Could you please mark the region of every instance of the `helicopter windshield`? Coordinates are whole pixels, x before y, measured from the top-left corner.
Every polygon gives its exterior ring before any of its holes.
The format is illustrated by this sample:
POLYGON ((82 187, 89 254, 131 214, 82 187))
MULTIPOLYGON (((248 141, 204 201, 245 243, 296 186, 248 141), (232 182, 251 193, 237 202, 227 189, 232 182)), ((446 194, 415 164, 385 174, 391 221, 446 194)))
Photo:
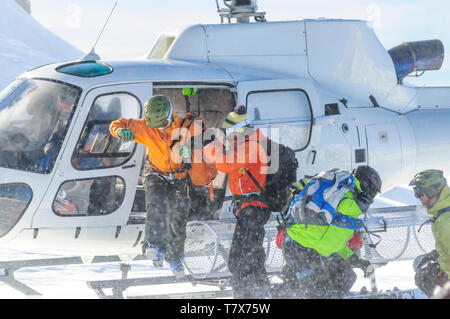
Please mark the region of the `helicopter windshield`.
POLYGON ((51 80, 39 79, 29 79, 22 81, 16 81, 0 93, 0 167, 29 171, 46 174, 51 172, 74 113, 80 94, 82 90, 74 86, 51 80))

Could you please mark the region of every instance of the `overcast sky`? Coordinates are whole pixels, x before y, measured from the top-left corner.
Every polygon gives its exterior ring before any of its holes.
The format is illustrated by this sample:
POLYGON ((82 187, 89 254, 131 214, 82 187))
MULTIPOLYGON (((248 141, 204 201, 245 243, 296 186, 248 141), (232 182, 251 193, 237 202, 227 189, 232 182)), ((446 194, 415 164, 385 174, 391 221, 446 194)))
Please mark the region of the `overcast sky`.
MULTIPOLYGON (((360 19, 371 21, 377 35, 385 48, 389 49, 402 42, 435 39, 441 39, 446 49, 450 47, 450 0, 290 0, 258 0, 259 11, 265 11, 268 21, 297 20, 312 18, 360 19)), ((118 4, 107 28, 96 49, 103 59, 127 59, 145 56, 149 51, 157 37, 162 31, 197 23, 220 23, 215 0, 118 0, 118 4)), ((116 0, 31 0, 33 16, 43 25, 85 53, 90 50, 116 0)), ((441 71, 430 71, 411 83, 433 85, 450 85, 450 57, 447 57, 441 71)))

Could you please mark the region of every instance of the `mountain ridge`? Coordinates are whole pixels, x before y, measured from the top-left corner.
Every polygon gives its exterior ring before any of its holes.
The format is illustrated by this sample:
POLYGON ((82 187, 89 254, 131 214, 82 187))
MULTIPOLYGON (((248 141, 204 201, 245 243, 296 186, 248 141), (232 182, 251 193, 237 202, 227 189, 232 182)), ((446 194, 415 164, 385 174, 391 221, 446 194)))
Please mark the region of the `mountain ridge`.
POLYGON ((14 0, 2 0, 0 3, 0 68, 2 71, 0 78, 0 91, 18 76, 29 69, 50 63, 68 61, 80 58, 85 54, 44 27, 38 22, 14 0))

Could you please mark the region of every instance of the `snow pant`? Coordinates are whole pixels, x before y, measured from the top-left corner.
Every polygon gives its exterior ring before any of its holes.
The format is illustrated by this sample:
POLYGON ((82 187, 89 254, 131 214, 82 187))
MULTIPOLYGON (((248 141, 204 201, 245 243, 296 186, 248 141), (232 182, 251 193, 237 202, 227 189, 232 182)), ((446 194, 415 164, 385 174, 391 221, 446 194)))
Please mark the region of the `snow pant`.
POLYGON ((417 270, 414 277, 416 286, 424 292, 428 297, 432 297, 435 289, 440 286, 444 286, 444 285, 448 280, 448 274, 442 271, 438 262, 434 261, 435 262, 428 263, 428 265, 417 270))
POLYGON ((144 250, 145 248, 145 242, 158 246, 164 253, 164 259, 169 263, 176 263, 183 257, 186 234, 186 222, 190 207, 190 200, 187 194, 187 180, 174 180, 170 183, 155 175, 148 175, 144 181, 146 209, 147 215, 145 231, 144 250))
POLYGON ((234 231, 231 246, 229 253, 228 267, 232 275, 231 284, 233 291, 233 297, 237 299, 250 298, 266 298, 270 288, 269 282, 265 266, 266 255, 263 246, 264 237, 265 233, 264 226, 270 218, 270 209, 262 207, 252 206, 248 206, 236 213, 236 227, 234 231))
POLYGON ((277 292, 279 298, 298 298, 323 299, 342 298, 346 296, 355 282, 357 277, 350 264, 344 260, 337 254, 333 254, 328 257, 322 257, 313 249, 303 247, 285 234, 282 247, 285 264, 282 270, 283 283, 277 292))
POLYGON ((189 195, 191 199, 191 204, 189 216, 189 220, 206 220, 217 219, 218 217, 216 214, 217 210, 221 207, 222 201, 220 200, 224 195, 225 189, 222 190, 214 189, 214 198, 211 202, 210 195, 210 190, 209 185, 205 186, 196 186, 191 184, 189 189, 190 189, 189 195))

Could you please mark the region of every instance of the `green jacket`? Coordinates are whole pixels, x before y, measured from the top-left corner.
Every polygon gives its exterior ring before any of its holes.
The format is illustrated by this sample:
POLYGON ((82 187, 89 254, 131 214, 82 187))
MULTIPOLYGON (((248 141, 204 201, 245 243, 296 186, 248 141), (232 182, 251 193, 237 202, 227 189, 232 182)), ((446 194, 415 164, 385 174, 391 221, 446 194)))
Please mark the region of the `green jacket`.
MULTIPOLYGON (((431 228, 435 241, 435 248, 439 256, 438 261, 441 268, 443 270, 450 275, 450 211, 442 213, 432 225, 431 228)), ((450 206, 450 188, 446 185, 441 192, 440 196, 438 201, 432 208, 428 209, 428 213, 435 217, 437 216, 438 212, 442 209, 450 206)))
MULTIPOLYGON (((336 253, 341 256, 344 260, 348 259, 354 252, 346 245, 352 236, 354 231, 350 229, 343 228, 332 225, 314 225, 310 224, 306 229, 304 224, 293 224, 286 229, 286 233, 295 241, 304 247, 312 248, 318 252, 322 257, 327 257, 334 253, 336 253)), ((356 218, 362 213, 354 198, 353 194, 349 191, 344 196, 337 208, 339 213, 356 218)), ((361 190, 359 181, 355 178, 355 184, 361 190)))

